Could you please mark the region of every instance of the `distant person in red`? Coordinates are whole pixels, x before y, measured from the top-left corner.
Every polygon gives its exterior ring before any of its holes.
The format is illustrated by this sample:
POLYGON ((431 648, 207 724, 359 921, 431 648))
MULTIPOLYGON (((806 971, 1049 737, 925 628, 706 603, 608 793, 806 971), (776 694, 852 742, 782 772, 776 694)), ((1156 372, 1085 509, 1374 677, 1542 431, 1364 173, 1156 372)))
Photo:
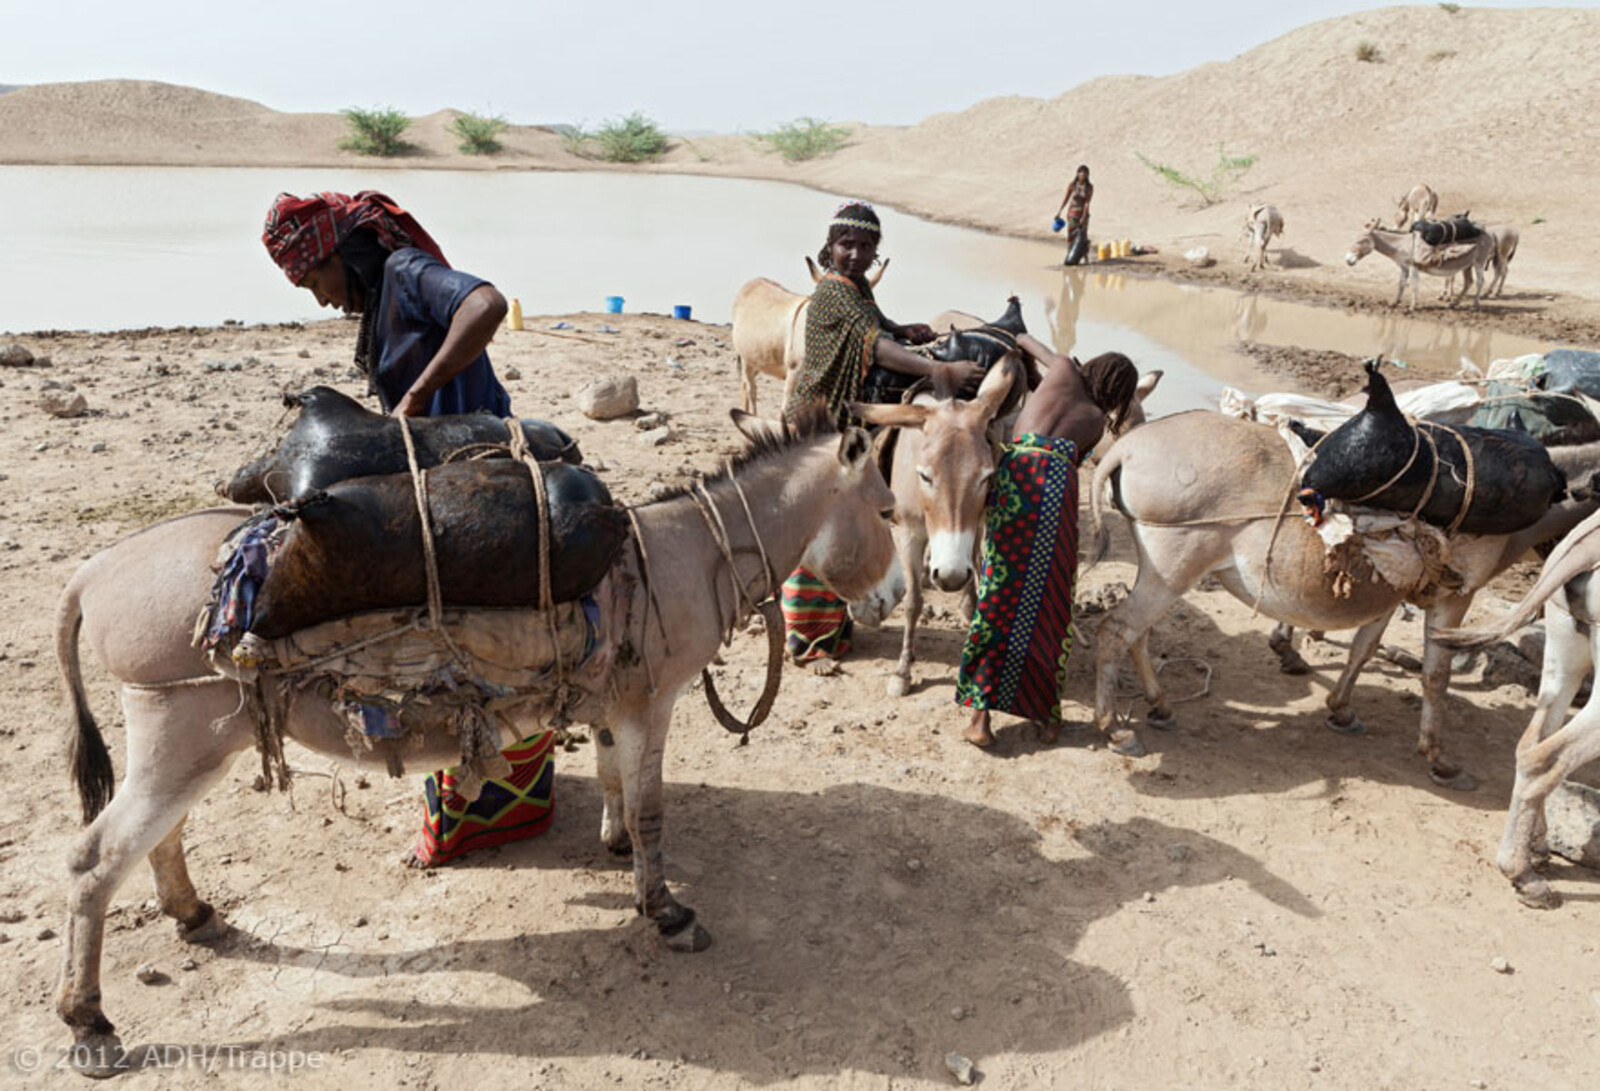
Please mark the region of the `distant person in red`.
POLYGON ((1064 218, 1068 242, 1068 255, 1065 264, 1077 264, 1073 254, 1078 254, 1081 240, 1086 251, 1090 204, 1095 190, 1090 180, 1090 171, 1086 165, 1079 165, 1073 179, 1069 184, 1056 214, 1058 221, 1064 218))

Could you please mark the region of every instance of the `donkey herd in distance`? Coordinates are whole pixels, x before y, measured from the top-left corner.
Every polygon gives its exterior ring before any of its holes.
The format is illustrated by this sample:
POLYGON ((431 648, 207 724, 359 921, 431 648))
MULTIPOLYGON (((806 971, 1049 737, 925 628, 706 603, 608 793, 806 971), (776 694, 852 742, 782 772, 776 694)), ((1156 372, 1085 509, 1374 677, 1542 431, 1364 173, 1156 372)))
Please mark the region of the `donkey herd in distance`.
MULTIPOLYGON (((1528 526, 1467 535, 1417 524, 1457 442, 1468 464, 1464 514, 1477 477, 1492 484, 1495 466, 1473 464, 1463 420, 1435 424, 1402 416, 1374 365, 1365 401, 1335 431, 1306 439, 1309 456, 1268 423, 1201 409, 1146 421, 1142 405, 1162 376, 1146 373, 1122 429, 1094 451, 1086 564, 1106 555, 1109 512, 1127 521, 1138 562, 1134 588, 1093 628, 1095 729, 1112 752, 1138 758, 1146 747, 1114 702, 1123 657, 1131 658, 1155 729, 1177 724, 1147 644, 1152 626, 1206 576, 1281 625, 1304 630, 1356 629, 1347 665, 1327 700, 1331 728, 1350 734, 1363 729, 1350 704, 1355 679, 1403 602, 1423 607, 1427 617, 1418 749, 1435 784, 1470 791, 1476 779, 1446 752, 1443 733, 1452 652, 1506 636, 1544 610, 1545 672, 1533 718, 1517 747, 1516 783, 1498 864, 1526 905, 1550 909, 1560 901, 1543 876, 1546 799, 1570 771, 1600 754, 1600 702, 1562 722, 1600 648, 1600 455, 1600 420, 1583 443, 1548 448, 1548 473, 1570 485, 1528 526), (1329 548, 1310 518, 1289 512, 1292 489, 1326 442, 1386 407, 1411 455, 1372 497, 1425 471, 1432 475, 1404 530, 1383 533, 1442 541, 1450 573, 1399 586, 1369 563, 1329 577, 1329 548), (1560 539, 1539 580, 1510 615, 1477 631, 1458 630, 1476 592, 1535 546, 1560 539)), ((575 670, 560 686, 496 709, 502 739, 517 739, 557 717, 593 725, 604 801, 600 839, 611 852, 632 857, 635 903, 669 950, 702 951, 712 940, 701 919, 668 889, 663 852, 663 755, 673 706, 789 571, 803 563, 850 602, 857 622, 875 626, 906 602, 902 655, 885 682, 891 698, 910 693, 923 583, 964 594, 963 613, 971 615, 988 480, 1027 390, 1014 339, 1026 330, 1017 300, 993 323, 954 310, 936 318, 941 358, 978 360, 988 371, 970 402, 917 384, 897 404, 860 407, 877 434, 814 413, 786 424, 755 417, 759 374, 790 384, 803 359, 806 298, 762 277, 743 286, 734 302, 732 337, 743 409, 731 411, 746 451, 707 478, 629 510, 625 544, 593 591, 598 647, 575 669, 547 660, 520 666, 575 670)), ((211 592, 219 550, 252 513, 239 505, 183 515, 124 539, 83 564, 61 597, 56 646, 71 715, 72 768, 88 827, 69 857, 69 916, 57 1010, 76 1036, 75 1064, 89 1074, 111 1074, 129 1066, 101 1005, 100 975, 106 913, 117 887, 141 859, 151 863, 160 907, 188 941, 211 942, 225 929, 188 877, 183 840, 186 815, 242 751, 257 747, 268 770, 273 731, 320 753, 384 764, 384 753, 351 751, 345 714, 319 689, 272 690, 270 669, 243 674, 195 644, 195 613, 211 592), (78 648, 81 635, 122 689, 127 770, 120 791, 85 692, 78 648), (257 700, 240 700, 247 683, 261 686, 257 700)), ((1397 262, 1403 279, 1463 271, 1481 288, 1488 267, 1498 293, 1517 243, 1514 229, 1480 228, 1463 217, 1435 221, 1437 194, 1420 185, 1398 200, 1397 231, 1370 223, 1346 260, 1377 250, 1397 262)), ((428 467, 450 459, 422 443, 422 466, 398 422, 375 419, 364 425, 383 455, 360 473, 407 474, 425 508, 428 467)), ((429 615, 450 646, 482 647, 485 622, 468 609, 429 615)), ((1280 212, 1263 204, 1248 216, 1252 268, 1265 268, 1267 244, 1284 230, 1280 212)), ((406 754, 413 763, 450 764, 468 751, 447 735, 431 734, 406 754)), ((541 634, 554 625, 549 612, 529 611, 496 619, 541 634)), ((566 473, 587 473, 572 442, 560 449, 566 473)), ((1273 643, 1287 671, 1298 656, 1281 632, 1273 643)), ((1573 397, 1600 397, 1600 353, 1594 355, 1595 389, 1573 397)), ((523 457, 540 496, 541 464, 523 457)), ((302 407, 330 400, 303 394, 302 407)))

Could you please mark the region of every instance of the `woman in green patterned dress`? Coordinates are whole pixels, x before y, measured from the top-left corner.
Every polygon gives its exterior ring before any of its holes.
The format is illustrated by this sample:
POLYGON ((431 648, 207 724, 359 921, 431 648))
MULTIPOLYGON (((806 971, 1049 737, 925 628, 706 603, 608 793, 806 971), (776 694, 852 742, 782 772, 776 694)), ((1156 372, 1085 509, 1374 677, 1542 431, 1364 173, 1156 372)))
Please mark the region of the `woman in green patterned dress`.
MULTIPOLYGON (((806 317, 805 359, 784 411, 787 418, 815 401, 824 401, 841 426, 848 422, 848 402, 861 400, 866 371, 874 364, 906 375, 930 377, 941 390, 971 395, 982 380, 982 368, 971 362, 940 363, 910 351, 902 342, 921 345, 935 338, 927 324, 898 325, 883 316, 865 275, 875 262, 882 229, 872 205, 853 201, 840 206, 830 223, 827 239, 817 257, 825 272, 815 288, 806 317)), ((789 651, 796 661, 818 663, 840 658, 848 650, 851 624, 846 604, 811 573, 799 567, 784 583, 781 601, 786 622, 789 651)))

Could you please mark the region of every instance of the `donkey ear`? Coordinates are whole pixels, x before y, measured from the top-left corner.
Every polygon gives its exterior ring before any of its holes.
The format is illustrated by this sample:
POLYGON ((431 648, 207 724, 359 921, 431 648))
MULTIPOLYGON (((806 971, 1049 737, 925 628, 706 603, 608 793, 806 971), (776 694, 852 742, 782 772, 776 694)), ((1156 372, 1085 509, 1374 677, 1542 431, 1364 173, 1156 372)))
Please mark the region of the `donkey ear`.
POLYGON ((848 407, 852 415, 870 424, 882 426, 921 429, 933 412, 931 407, 921 405, 897 403, 871 404, 851 402, 848 407))
POLYGON ((818 268, 812 258, 808 255, 804 259, 810 278, 814 284, 820 283, 822 276, 818 268))
POLYGON ((871 459, 873 444, 867 432, 861 428, 851 427, 845 430, 841 436, 839 447, 839 458, 842 464, 854 470, 862 469, 871 459))
POLYGON ((1136 386, 1135 399, 1141 402, 1147 398, 1156 388, 1164 373, 1161 369, 1156 369, 1145 373, 1139 380, 1136 386))
POLYGON ((1011 391, 1017 376, 1022 373, 1020 358, 1015 352, 1009 352, 989 368, 974 399, 974 404, 985 421, 991 420, 997 415, 1011 391))
POLYGON ((870 287, 876 288, 886 271, 891 259, 885 257, 875 274, 869 275, 868 280, 870 287))
POLYGON ((730 416, 736 428, 748 439, 754 442, 770 441, 775 442, 783 439, 786 427, 780 422, 770 421, 753 415, 741 409, 735 408, 730 410, 730 416))

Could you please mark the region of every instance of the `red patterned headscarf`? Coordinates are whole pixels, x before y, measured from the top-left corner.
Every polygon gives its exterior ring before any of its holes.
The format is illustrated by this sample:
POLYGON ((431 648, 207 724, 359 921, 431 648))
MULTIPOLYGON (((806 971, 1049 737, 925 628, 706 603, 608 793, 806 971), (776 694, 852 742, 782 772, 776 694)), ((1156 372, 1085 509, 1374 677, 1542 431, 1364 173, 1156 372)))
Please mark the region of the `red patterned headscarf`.
POLYGON ((332 255, 340 243, 358 228, 370 228, 390 251, 412 246, 423 250, 442 263, 449 266, 437 244, 413 218, 388 197, 375 191, 360 191, 352 197, 337 192, 323 192, 304 198, 280 192, 266 216, 262 239, 273 261, 280 266, 294 285, 300 286, 308 273, 332 255))

